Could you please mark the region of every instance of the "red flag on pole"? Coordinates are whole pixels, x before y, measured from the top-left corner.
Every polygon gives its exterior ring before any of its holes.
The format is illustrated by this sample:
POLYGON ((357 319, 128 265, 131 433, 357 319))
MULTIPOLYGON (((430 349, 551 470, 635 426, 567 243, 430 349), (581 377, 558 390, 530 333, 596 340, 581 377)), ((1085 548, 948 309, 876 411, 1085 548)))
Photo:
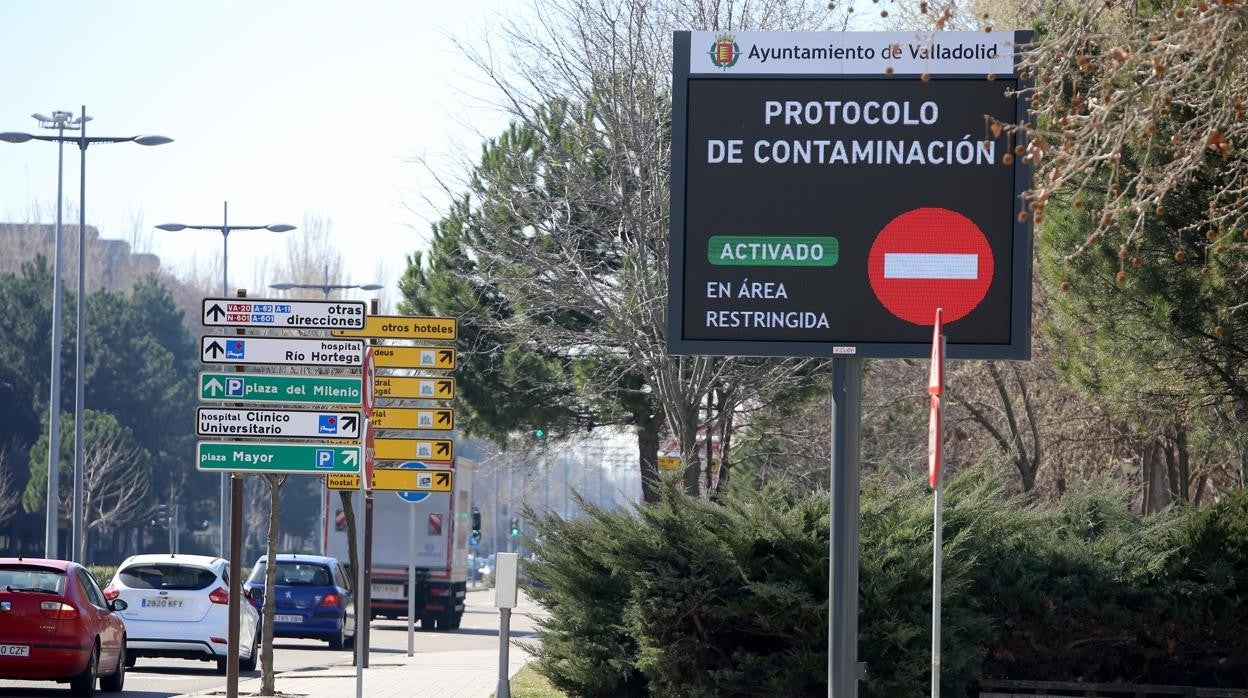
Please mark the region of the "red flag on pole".
POLYGON ((941 448, 942 440, 941 407, 940 401, 944 385, 944 345, 942 335, 942 309, 937 307, 934 325, 930 372, 929 377, 930 410, 929 425, 929 484, 934 489, 938 487, 942 460, 941 448))

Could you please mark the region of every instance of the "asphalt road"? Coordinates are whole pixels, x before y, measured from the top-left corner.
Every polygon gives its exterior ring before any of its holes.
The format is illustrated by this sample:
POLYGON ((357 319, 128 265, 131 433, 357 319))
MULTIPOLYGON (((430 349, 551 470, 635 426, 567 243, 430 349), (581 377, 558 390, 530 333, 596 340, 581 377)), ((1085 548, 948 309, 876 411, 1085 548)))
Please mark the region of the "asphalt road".
MULTIPOLYGON (((216 673, 215 663, 185 660, 141 658, 127 674, 124 693, 98 695, 122 698, 166 698, 186 693, 219 690, 224 694, 226 676, 216 673)), ((498 647, 498 614, 492 605, 493 591, 469 592, 466 612, 460 630, 448 632, 422 632, 417 624, 414 640, 414 651, 420 653, 498 647)), ((351 650, 331 651, 325 643, 312 640, 277 638, 274 643, 274 664, 277 673, 349 665, 352 660, 351 650)), ((385 663, 387 655, 406 655, 408 641, 407 620, 379 620, 372 622, 370 665, 385 663)), ((0 680, 0 698, 69 696, 68 684, 0 680)), ((512 615, 512 638, 526 638, 532 635, 533 623, 525 614, 512 615)), ((242 673, 243 678, 260 677, 259 670, 242 673)))

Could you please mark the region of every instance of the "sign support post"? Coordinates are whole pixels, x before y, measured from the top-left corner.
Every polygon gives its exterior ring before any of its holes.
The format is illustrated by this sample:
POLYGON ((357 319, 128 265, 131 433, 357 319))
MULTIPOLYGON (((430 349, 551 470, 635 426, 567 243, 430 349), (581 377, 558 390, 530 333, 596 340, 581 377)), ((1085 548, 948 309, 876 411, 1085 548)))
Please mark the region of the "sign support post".
POLYGON ((416 593, 415 572, 415 566, 417 550, 416 539, 417 521, 416 508, 408 505, 409 515, 409 550, 408 573, 408 605, 408 645, 407 656, 412 657, 414 653, 415 613, 415 597, 416 593))
MULTIPOLYGON (((355 638, 356 698, 363 698, 363 671, 367 656, 367 648, 362 633, 362 627, 366 627, 369 621, 363 612, 364 587, 366 579, 366 564, 363 560, 362 552, 356 556, 360 568, 355 570, 357 585, 355 597, 355 638)), ((367 474, 362 472, 359 481, 359 491, 361 495, 361 503, 366 494, 367 474)), ((363 532, 362 527, 357 526, 357 539, 361 539, 360 544, 362 545, 363 532)))
MULTIPOLYGON (((227 667, 227 698, 237 698, 240 668, 241 592, 242 535, 243 489, 243 475, 238 472, 232 472, 229 477, 231 490, 230 505, 230 535, 229 558, 230 574, 228 608, 229 617, 227 625, 228 644, 227 667)), ((259 652, 260 648, 256 647, 254 651, 259 652)))
POLYGON ((865 674, 857 660, 858 615, 860 447, 861 395, 861 359, 832 359, 832 399, 831 416, 832 430, 830 487, 829 572, 829 615, 828 698, 857 698, 858 682, 865 674))

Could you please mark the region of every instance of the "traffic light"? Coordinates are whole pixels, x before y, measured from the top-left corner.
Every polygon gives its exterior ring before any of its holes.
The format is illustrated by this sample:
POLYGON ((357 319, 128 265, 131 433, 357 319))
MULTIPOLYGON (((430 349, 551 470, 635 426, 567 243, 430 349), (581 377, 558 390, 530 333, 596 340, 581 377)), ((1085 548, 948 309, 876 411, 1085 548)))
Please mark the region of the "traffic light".
POLYGON ((471 539, 474 543, 479 543, 481 539, 481 515, 479 510, 474 507, 471 512, 471 531, 470 535, 471 539))
POLYGON ((543 427, 534 428, 533 435, 536 439, 541 439, 545 437, 547 432, 543 427))
POLYGON ((517 518, 512 518, 511 520, 510 535, 513 537, 518 537, 520 534, 520 520, 517 518))

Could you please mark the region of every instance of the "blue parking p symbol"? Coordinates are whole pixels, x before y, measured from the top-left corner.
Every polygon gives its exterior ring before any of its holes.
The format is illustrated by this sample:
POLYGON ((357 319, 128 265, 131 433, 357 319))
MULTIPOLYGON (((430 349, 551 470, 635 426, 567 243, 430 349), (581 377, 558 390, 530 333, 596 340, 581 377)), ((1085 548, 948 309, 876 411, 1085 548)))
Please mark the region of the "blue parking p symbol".
POLYGON ((334 449, 316 449, 316 463, 315 465, 317 469, 332 469, 334 466, 334 449))
POLYGON ((245 386, 244 380, 239 378, 228 378, 226 381, 226 395, 238 397, 244 396, 245 386))

